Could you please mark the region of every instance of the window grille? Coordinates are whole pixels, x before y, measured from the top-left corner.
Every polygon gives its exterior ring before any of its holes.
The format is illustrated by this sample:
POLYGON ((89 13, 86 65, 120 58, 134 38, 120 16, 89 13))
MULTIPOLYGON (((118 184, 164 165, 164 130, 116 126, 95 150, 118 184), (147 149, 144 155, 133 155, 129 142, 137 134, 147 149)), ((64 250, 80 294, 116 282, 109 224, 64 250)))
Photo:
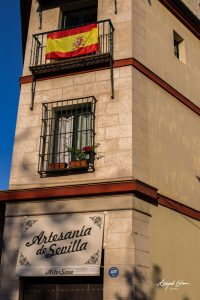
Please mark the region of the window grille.
POLYGON ((45 176, 58 175, 90 171, 94 171, 94 155, 84 153, 83 148, 89 146, 94 146, 94 133, 95 107, 96 99, 92 96, 89 97, 65 100, 53 102, 43 103, 42 114, 42 121, 39 156, 39 162, 38 171, 42 177, 45 176))

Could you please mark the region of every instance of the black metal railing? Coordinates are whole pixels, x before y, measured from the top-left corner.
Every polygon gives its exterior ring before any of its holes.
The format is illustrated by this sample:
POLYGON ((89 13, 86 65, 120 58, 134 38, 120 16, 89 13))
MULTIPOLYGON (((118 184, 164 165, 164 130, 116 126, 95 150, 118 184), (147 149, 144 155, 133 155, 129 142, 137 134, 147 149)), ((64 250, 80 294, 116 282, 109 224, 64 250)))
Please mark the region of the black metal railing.
MULTIPOLYGON (((71 58, 47 59, 46 56, 46 49, 47 37, 49 33, 57 32, 65 29, 62 29, 40 33, 33 35, 32 42, 30 61, 30 70, 36 74, 41 72, 45 73, 45 68, 46 66, 46 71, 53 66, 53 68, 51 71, 59 70, 55 69, 56 65, 59 68, 59 65, 63 67, 70 68, 66 66, 71 64, 71 68, 76 67, 70 62, 79 59, 79 67, 81 59, 84 60, 90 59, 90 64, 99 63, 107 61, 111 58, 112 60, 113 54, 113 38, 114 28, 110 19, 107 20, 99 21, 96 22, 98 31, 98 50, 89 54, 75 57, 71 58)), ((90 25, 88 24, 82 24, 85 25, 90 25)), ((80 27, 79 25, 75 27, 80 27)))

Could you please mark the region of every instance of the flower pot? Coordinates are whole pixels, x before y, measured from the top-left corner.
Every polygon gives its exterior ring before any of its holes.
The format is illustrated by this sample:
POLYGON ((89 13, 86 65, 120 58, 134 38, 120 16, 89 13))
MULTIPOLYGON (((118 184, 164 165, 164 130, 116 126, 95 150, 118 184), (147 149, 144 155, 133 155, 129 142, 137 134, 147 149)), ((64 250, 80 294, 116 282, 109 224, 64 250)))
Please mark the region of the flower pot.
POLYGON ((49 171, 52 171, 66 169, 67 167, 67 163, 52 163, 50 164, 49 165, 49 171))
POLYGON ((88 164, 86 160, 73 160, 75 161, 70 161, 69 166, 71 168, 88 168, 88 164))

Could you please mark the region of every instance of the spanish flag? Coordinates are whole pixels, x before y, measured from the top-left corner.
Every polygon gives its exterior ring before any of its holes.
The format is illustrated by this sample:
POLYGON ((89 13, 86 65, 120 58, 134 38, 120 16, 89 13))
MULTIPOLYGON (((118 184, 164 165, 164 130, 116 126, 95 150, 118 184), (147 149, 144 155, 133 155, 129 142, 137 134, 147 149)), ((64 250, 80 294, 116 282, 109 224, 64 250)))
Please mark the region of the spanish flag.
POLYGON ((47 37, 46 50, 46 59, 67 58, 74 57, 98 51, 98 33, 97 24, 91 24, 89 25, 83 26, 67 30, 58 31, 56 32, 48 33, 47 37))

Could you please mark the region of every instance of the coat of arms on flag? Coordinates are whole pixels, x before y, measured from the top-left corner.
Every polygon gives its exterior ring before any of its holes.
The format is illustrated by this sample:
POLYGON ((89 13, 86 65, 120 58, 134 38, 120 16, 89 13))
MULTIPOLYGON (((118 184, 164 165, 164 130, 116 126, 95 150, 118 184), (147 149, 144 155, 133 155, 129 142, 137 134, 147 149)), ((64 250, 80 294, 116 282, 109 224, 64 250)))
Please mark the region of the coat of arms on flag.
POLYGON ((84 37, 82 36, 76 38, 75 39, 72 46, 73 48, 73 50, 79 49, 80 47, 84 47, 85 45, 84 41, 84 37))

